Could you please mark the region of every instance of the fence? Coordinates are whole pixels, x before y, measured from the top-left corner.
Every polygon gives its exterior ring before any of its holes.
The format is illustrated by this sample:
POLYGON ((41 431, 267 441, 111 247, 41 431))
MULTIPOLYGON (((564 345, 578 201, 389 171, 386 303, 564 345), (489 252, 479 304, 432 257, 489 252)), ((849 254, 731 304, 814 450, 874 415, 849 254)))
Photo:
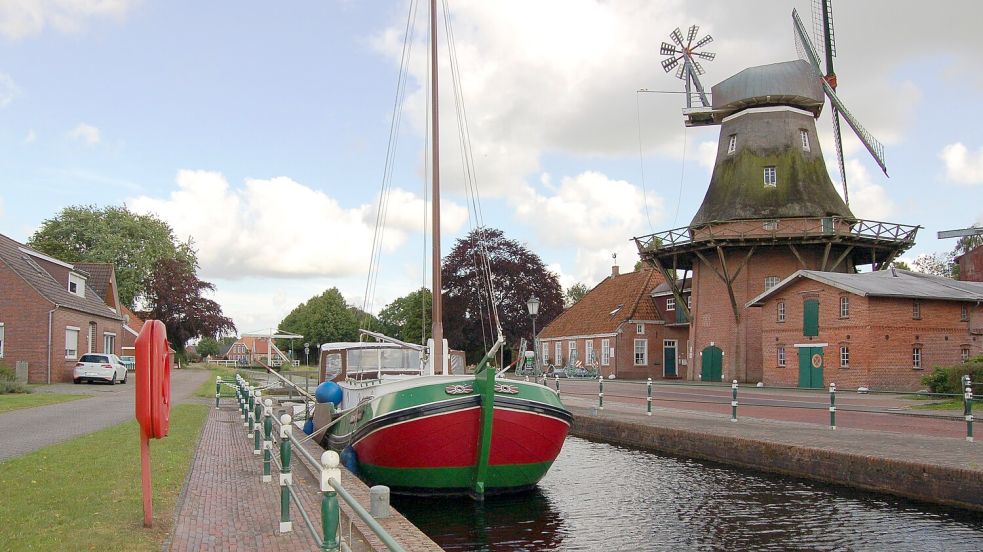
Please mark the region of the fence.
POLYGON ((292 532, 291 501, 300 514, 306 528, 321 550, 330 551, 350 551, 352 542, 361 537, 354 531, 354 524, 350 516, 346 535, 341 523, 342 518, 338 500, 339 495, 350 509, 391 552, 404 552, 402 546, 376 521, 375 517, 387 517, 389 512, 388 501, 389 489, 381 486, 372 488, 371 514, 341 484, 340 456, 334 451, 325 451, 318 460, 303 446, 303 442, 293 435, 294 426, 291 414, 284 413, 278 420, 273 415, 273 403, 271 399, 263 399, 262 390, 253 387, 238 373, 233 380, 216 379, 216 409, 220 406, 221 387, 225 385, 234 389, 234 395, 247 436, 253 442, 253 454, 261 457, 261 482, 268 483, 273 481, 273 467, 277 467, 280 489, 280 532, 292 532), (300 453, 301 463, 320 481, 321 506, 320 527, 315 527, 315 519, 304 507, 294 489, 292 456, 294 452, 300 453), (279 449, 279 456, 274 455, 274 449, 279 449))

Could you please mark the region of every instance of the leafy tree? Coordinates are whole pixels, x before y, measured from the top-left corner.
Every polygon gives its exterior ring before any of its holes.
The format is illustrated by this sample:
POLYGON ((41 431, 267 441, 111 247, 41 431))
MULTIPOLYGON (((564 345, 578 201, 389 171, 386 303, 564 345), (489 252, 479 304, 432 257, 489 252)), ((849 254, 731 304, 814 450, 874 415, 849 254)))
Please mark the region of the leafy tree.
POLYGON ((160 320, 164 323, 169 341, 176 351, 184 351, 184 344, 192 338, 215 335, 236 330, 232 320, 224 316, 218 303, 201 295, 215 288, 213 284, 199 280, 195 272, 195 265, 176 259, 164 259, 158 261, 147 283, 145 297, 149 310, 144 313, 147 318, 160 320))
POLYGON ((569 287, 566 291, 564 296, 565 300, 564 305, 566 307, 570 307, 584 297, 589 292, 589 288, 584 284, 578 282, 569 287))
MULTIPOLYGON (((284 331, 301 335, 311 344, 342 341, 355 341, 358 337, 358 326, 363 314, 361 310, 347 304, 338 288, 331 288, 294 308, 280 323, 279 328, 284 331)), ((294 341, 295 349, 299 346, 302 353, 303 342, 294 341)))
POLYGON ((178 259, 191 266, 198 265, 190 243, 179 242, 168 224, 151 215, 138 215, 123 207, 72 206, 65 208, 53 218, 46 220, 27 242, 29 246, 50 256, 69 262, 87 262, 114 263, 120 301, 132 308, 137 298, 144 294, 155 267, 162 259, 178 259))
POLYGON ((912 270, 906 262, 900 260, 896 260, 891 263, 891 266, 894 268, 911 271, 912 270))
POLYGON ((950 278, 954 278, 954 252, 944 254, 936 253, 919 255, 912 263, 912 267, 914 271, 950 278))
POLYGON ((398 298, 388 305, 380 312, 379 319, 382 329, 388 335, 407 342, 421 344, 431 337, 431 321, 432 295, 430 289, 422 288, 402 297, 398 298))
POLYGON ((206 336, 200 339, 196 348, 199 355, 204 358, 210 355, 218 355, 220 348, 219 342, 214 338, 206 336))
POLYGON ((517 345, 521 338, 532 339, 532 322, 527 310, 526 301, 534 293, 541 301, 537 321, 537 329, 544 327, 563 311, 563 292, 556 275, 547 270, 540 257, 517 242, 506 238, 501 230, 493 229, 477 229, 456 243, 449 255, 443 260, 442 275, 444 291, 444 330, 450 346, 467 352, 469 362, 477 362, 496 337, 494 329, 488 321, 486 286, 481 283, 481 264, 485 252, 494 278, 494 299, 497 303, 502 329, 509 344, 517 345))

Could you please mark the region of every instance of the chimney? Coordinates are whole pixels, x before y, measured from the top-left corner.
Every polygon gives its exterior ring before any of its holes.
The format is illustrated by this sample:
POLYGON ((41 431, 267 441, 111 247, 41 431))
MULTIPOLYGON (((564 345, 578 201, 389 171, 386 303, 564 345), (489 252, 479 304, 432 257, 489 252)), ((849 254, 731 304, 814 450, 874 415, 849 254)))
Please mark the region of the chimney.
POLYGON ((617 264, 617 253, 612 253, 613 264, 612 267, 612 274, 611 272, 612 277, 615 277, 619 275, 620 271, 619 267, 617 264))

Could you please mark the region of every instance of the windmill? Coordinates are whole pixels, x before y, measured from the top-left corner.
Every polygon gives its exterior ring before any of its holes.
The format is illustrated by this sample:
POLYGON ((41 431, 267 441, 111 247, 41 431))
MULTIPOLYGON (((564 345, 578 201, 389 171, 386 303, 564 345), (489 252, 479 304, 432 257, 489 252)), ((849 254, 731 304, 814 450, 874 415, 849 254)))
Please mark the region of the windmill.
POLYGON ((702 66, 694 57, 709 61, 713 60, 716 54, 711 52, 697 52, 696 50, 713 41, 711 34, 705 36, 694 43, 699 31, 699 25, 692 25, 688 31, 685 46, 681 30, 677 27, 670 35, 674 43, 662 42, 660 50, 660 54, 668 57, 661 61, 662 67, 666 73, 677 67, 676 77, 685 81, 687 108, 692 108, 693 98, 693 87, 697 90, 696 94, 703 107, 709 107, 710 103, 699 79, 705 72, 702 66))
POLYGON ((799 57, 810 64, 817 77, 821 79, 823 90, 830 101, 836 154, 843 188, 845 203, 849 204, 848 192, 839 119, 841 115, 846 121, 883 171, 887 175, 883 146, 850 112, 836 94, 837 81, 833 66, 833 59, 835 52, 834 33, 833 29, 831 0, 812 0, 821 4, 820 17, 822 18, 821 27, 824 39, 825 66, 826 70, 824 75, 816 49, 805 30, 796 10, 792 11, 794 34, 799 57))

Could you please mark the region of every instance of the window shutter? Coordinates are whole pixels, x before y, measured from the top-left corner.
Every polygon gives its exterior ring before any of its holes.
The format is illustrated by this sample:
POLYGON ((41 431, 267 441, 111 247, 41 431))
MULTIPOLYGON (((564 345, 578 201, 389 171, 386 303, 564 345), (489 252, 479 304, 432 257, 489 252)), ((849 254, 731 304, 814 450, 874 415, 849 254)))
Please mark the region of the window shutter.
POLYGON ((819 332, 819 301, 814 299, 804 301, 803 314, 803 336, 818 336, 819 332))

